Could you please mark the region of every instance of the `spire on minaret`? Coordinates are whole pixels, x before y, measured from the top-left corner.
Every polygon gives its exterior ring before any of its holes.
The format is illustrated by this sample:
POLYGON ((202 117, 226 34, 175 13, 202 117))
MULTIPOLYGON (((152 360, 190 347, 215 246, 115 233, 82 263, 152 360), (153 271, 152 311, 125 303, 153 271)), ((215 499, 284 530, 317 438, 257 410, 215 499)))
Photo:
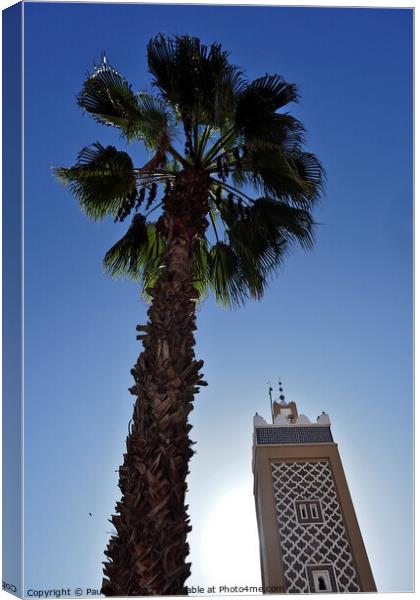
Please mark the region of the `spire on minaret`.
POLYGON ((272 409, 272 421, 274 425, 276 421, 276 417, 280 415, 292 423, 296 422, 298 415, 297 408, 295 402, 286 402, 286 398, 284 392, 282 381, 279 379, 278 383, 279 389, 279 399, 271 403, 272 409))
POLYGON ((282 385, 282 383, 279 378, 279 394, 280 392, 279 398, 281 402, 281 403, 285 403, 285 398, 284 391, 282 385))
POLYGON ((271 385, 271 382, 267 382, 269 386, 269 392, 270 405, 272 421, 274 422, 273 404, 272 395, 273 389, 271 385))

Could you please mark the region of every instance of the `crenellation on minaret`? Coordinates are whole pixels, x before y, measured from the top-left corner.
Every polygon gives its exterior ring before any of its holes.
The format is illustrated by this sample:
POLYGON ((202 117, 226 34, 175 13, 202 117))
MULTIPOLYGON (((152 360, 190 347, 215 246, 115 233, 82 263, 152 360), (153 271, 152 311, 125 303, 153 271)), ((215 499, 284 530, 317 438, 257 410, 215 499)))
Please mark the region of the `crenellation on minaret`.
POLYGON ((326 425, 331 425, 329 415, 324 412, 316 418, 316 421, 311 421, 304 413, 297 414, 291 418, 287 418, 281 413, 276 415, 274 419, 274 423, 269 423, 260 415, 257 412, 254 417, 254 427, 270 427, 283 426, 292 427, 298 425, 309 425, 313 426, 326 425))

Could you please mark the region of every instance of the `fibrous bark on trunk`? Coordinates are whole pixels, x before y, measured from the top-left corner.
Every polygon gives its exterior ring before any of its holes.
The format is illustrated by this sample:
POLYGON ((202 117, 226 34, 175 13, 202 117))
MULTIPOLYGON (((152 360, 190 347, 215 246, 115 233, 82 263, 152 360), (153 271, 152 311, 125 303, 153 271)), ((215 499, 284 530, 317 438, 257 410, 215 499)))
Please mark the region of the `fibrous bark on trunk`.
POLYGON ((109 596, 154 595, 185 594, 185 581, 190 573, 190 564, 186 562, 188 552, 187 535, 191 528, 185 504, 186 482, 189 460, 192 455, 188 418, 194 395, 204 383, 199 371, 203 363, 195 359, 194 350, 195 310, 197 294, 193 286, 193 248, 198 236, 203 234, 207 225, 206 219, 208 182, 192 173, 181 173, 173 189, 164 200, 164 211, 159 224, 161 232, 168 241, 161 275, 151 292, 152 302, 148 314, 149 320, 146 327, 141 327, 144 349, 132 371, 135 383, 130 391, 137 396, 123 464, 119 471, 119 486, 123 496, 116 506, 116 513, 111 520, 116 530, 107 547, 102 593, 109 596))

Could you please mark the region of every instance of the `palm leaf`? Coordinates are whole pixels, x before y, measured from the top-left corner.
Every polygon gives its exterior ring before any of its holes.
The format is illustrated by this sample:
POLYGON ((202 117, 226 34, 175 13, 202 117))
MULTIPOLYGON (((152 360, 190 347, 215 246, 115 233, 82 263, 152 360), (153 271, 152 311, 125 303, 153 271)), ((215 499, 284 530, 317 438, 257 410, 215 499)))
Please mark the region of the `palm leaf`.
MULTIPOLYGON (((248 217, 249 225, 249 229, 254 230, 267 240, 275 242, 280 242, 283 240, 289 244, 296 242, 305 249, 311 248, 313 244, 313 227, 314 223, 311 214, 306 210, 294 207, 282 202, 277 201, 270 198, 258 198, 250 209, 248 217)), ((248 233, 249 237, 254 237, 248 233)))
POLYGON ((239 266, 238 257, 230 246, 223 242, 218 242, 210 249, 208 258, 209 262, 208 277, 208 284, 215 294, 217 301, 226 306, 232 307, 242 303, 246 297, 246 288, 241 277, 241 272, 239 266))
POLYGON ((292 152, 298 152, 305 139, 305 130, 301 122, 289 115, 274 113, 257 118, 257 115, 243 132, 243 137, 244 143, 250 151, 255 150, 268 150, 292 152))
POLYGON ((237 240, 230 239, 229 243, 223 242, 218 242, 209 250, 208 257, 207 284, 215 294, 217 302, 225 306, 234 307, 243 304, 247 298, 252 297, 257 299, 261 298, 267 284, 267 276, 279 263, 279 251, 272 245, 265 245, 264 251, 260 251, 258 260, 249 247, 239 245, 237 240))
POLYGON ((267 75, 250 83, 242 92, 238 98, 235 114, 235 123, 238 130, 248 137, 253 133, 260 123, 269 120, 274 114, 276 110, 292 101, 297 101, 298 97, 296 85, 285 82, 283 78, 278 75, 267 75))
POLYGON ((103 218, 107 215, 116 216, 125 203, 136 194, 136 177, 131 159, 126 152, 119 151, 113 146, 104 147, 99 142, 90 146, 83 148, 79 155, 75 166, 68 168, 55 168, 54 172, 58 179, 68 186, 73 195, 77 198, 86 214, 95 220, 103 218))
POLYGON ((128 82, 110 65, 102 63, 85 81, 77 99, 78 105, 91 114, 96 121, 108 125, 118 127, 128 139, 132 139, 138 131, 142 118, 137 98, 128 82))
POLYGON ((196 241, 194 249, 193 259, 194 277, 193 284, 199 296, 199 301, 203 301, 205 299, 209 286, 209 271, 210 267, 209 246, 208 242, 206 238, 201 238, 196 241))
POLYGON ((267 284, 267 276, 271 273, 280 265, 287 246, 286 240, 278 227, 268 228, 257 211, 250 209, 244 218, 238 213, 236 218, 231 222, 227 232, 230 246, 238 256, 238 263, 242 272, 242 277, 246 284, 250 296, 258 299, 262 297, 265 288, 267 284))
POLYGON ((286 82, 283 77, 277 74, 271 75, 267 74, 264 76, 256 79, 249 84, 244 92, 244 98, 248 95, 257 95, 262 99, 266 100, 269 105, 271 106, 273 111, 277 110, 282 107, 291 102, 296 102, 299 97, 297 86, 286 82))
POLYGON ((159 277, 164 258, 164 254, 166 247, 166 242, 156 228, 156 224, 150 223, 147 228, 148 242, 145 254, 144 268, 141 274, 142 288, 142 295, 145 300, 149 302, 151 299, 150 290, 156 283, 159 277))
POLYGON ((91 114, 96 121, 108 125, 120 128, 124 136, 130 141, 134 139, 140 139, 149 147, 154 149, 166 147, 169 137, 169 116, 165 102, 145 92, 134 93, 130 84, 111 66, 103 62, 86 80, 77 99, 79 106, 91 114))
POLYGON ((138 278, 144 265, 149 240, 145 217, 139 214, 135 215, 129 228, 125 235, 115 244, 108 251, 105 256, 103 262, 106 271, 114 276, 128 275, 134 278, 138 278))
POLYGON ((247 297, 261 298, 268 283, 269 276, 273 274, 283 262, 283 258, 292 244, 297 243, 307 250, 313 243, 312 231, 313 221, 309 212, 269 198, 259 198, 245 211, 240 210, 236 202, 221 204, 220 215, 226 227, 230 256, 235 257, 235 267, 238 273, 230 277, 235 283, 240 280, 239 293, 228 304, 237 303, 238 296, 247 297))
POLYGON ((267 149, 261 150, 257 149, 251 152, 248 160, 241 167, 244 172, 243 178, 247 183, 251 184, 258 190, 267 195, 288 203, 293 206, 308 209, 320 198, 323 188, 324 171, 322 165, 314 155, 297 151, 290 153, 267 149))
POLYGON ((135 279, 142 280, 143 292, 147 295, 146 290, 154 285, 158 276, 160 266, 162 262, 165 246, 164 240, 157 232, 155 223, 147 223, 144 215, 136 214, 133 219, 131 224, 125 235, 106 253, 103 263, 106 271, 115 277, 127 275, 135 279))
POLYGON ((166 150, 173 130, 173 126, 171 122, 171 118, 165 103, 159 98, 144 92, 140 92, 137 96, 141 117, 138 126, 137 132, 146 146, 152 149, 159 149, 162 153, 166 150))
POLYGON ((236 96, 242 88, 243 83, 240 71, 228 62, 228 53, 222 49, 220 44, 213 44, 209 47, 202 44, 198 38, 187 36, 177 36, 172 39, 159 35, 150 41, 147 48, 149 69, 154 78, 154 85, 158 87, 164 98, 178 109, 179 116, 188 121, 198 124, 219 126, 225 122, 227 118, 232 118, 236 96))

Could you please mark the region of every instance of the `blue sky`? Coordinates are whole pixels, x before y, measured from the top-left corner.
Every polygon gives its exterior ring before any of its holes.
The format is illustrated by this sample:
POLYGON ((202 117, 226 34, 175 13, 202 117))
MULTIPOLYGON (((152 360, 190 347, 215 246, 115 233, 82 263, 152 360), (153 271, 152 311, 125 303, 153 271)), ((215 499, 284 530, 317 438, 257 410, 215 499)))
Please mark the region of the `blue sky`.
MULTIPOLYGON (((158 32, 198 35, 204 43, 220 41, 250 78, 274 72, 299 85, 303 100, 289 109, 307 125, 309 149, 320 156, 328 175, 326 196, 317 210, 316 247, 309 253, 295 248, 262 301, 231 312, 216 306, 211 297, 198 310, 197 356, 205 361, 204 370, 209 386, 198 395, 191 418, 196 452, 191 464, 189 502, 193 528, 191 536, 192 585, 260 585, 258 547, 252 492, 251 459, 252 415, 257 411, 268 418, 267 381, 282 377, 287 399, 297 401, 299 410, 313 419, 323 410, 329 414, 379 591, 412 591, 412 36, 412 13, 408 10, 73 4, 25 4, 25 468, 26 588, 100 587, 102 554, 112 526, 107 521, 119 496, 115 471, 120 464, 132 406, 130 369, 141 347, 135 339, 135 324, 144 323, 146 310, 135 282, 115 281, 103 273, 101 259, 123 230, 112 222, 90 223, 70 194, 51 177, 51 166, 72 165, 81 147, 96 141, 123 146, 116 131, 96 124, 76 106, 75 98, 86 74, 105 50, 111 63, 140 90, 149 87, 145 53, 146 42, 158 32)), ((145 157, 138 145, 131 150, 138 162, 145 157)))

